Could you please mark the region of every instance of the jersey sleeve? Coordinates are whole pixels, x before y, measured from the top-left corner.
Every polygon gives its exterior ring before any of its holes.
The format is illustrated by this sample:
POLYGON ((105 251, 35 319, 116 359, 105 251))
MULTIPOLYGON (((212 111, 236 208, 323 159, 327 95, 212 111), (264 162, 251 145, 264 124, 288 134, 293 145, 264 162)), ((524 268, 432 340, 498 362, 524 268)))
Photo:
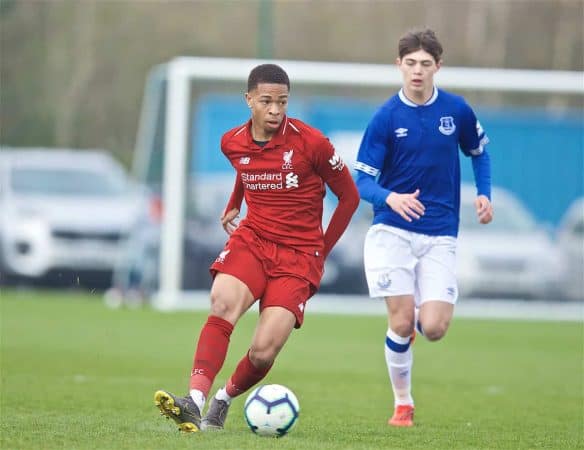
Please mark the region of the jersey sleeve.
POLYGON ((356 171, 361 171, 376 178, 383 166, 388 151, 390 151, 391 143, 389 135, 390 126, 387 113, 384 109, 380 109, 374 116, 368 125, 362 140, 354 167, 356 171))
POLYGON ((332 144, 326 137, 322 136, 318 139, 312 152, 313 156, 313 162, 316 173, 328 184, 333 178, 339 178, 341 173, 345 170, 345 163, 332 144))
POLYGON ((221 141, 221 146, 220 144, 221 151, 228 160, 235 170, 236 173, 233 190, 226 206, 224 210, 224 214, 234 208, 240 210, 244 195, 244 190, 243 185, 240 174, 238 168, 234 163, 230 156, 230 152, 226 144, 232 133, 228 132, 223 135, 221 141))
POLYGON ((466 156, 477 156, 483 153, 485 146, 489 143, 489 139, 486 134, 471 107, 465 102, 462 104, 461 119, 461 131, 459 137, 459 144, 462 151, 466 156))
POLYGON ((338 202, 333 214, 324 234, 324 255, 327 256, 346 229, 354 212, 359 204, 359 195, 350 171, 340 156, 335 150, 330 141, 323 136, 319 141, 314 153, 315 156, 314 161, 316 173, 322 178, 337 198, 338 202))
POLYGON ((242 181, 239 172, 237 172, 236 175, 233 190, 226 206, 224 210, 224 214, 233 209, 241 210, 241 205, 243 200, 244 194, 244 190, 242 181))

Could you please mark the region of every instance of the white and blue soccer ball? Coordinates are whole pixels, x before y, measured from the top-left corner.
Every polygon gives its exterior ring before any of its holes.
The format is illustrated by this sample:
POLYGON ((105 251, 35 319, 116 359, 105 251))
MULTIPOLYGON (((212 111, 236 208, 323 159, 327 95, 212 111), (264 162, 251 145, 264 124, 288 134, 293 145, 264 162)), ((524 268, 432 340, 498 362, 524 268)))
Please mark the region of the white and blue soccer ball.
POLYGON ((294 427, 298 420, 300 407, 296 396, 291 390, 284 386, 276 384, 260 386, 253 390, 246 400, 244 407, 244 416, 247 423, 251 430, 255 433, 262 436, 271 436, 280 437, 285 435, 294 427))

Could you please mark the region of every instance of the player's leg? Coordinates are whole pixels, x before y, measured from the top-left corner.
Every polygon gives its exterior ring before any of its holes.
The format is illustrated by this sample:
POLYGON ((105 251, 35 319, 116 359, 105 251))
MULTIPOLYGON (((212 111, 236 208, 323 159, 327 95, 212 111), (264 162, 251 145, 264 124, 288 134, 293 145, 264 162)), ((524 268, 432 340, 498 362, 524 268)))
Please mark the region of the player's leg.
POLYGON ((279 277, 270 281, 267 286, 263 298, 260 303, 261 312, 259 321, 249 350, 240 362, 224 387, 219 390, 211 402, 209 409, 203 421, 203 428, 207 430, 218 430, 223 429, 229 407, 233 398, 238 396, 245 392, 264 378, 271 368, 277 356, 295 327, 300 327, 303 320, 304 305, 308 298, 312 295, 313 289, 309 283, 296 277, 279 277))
POLYGON ((394 413, 388 423, 394 426, 413 426, 414 401, 412 395, 412 384, 411 380, 413 360, 413 353, 412 349, 414 325, 414 312, 415 304, 413 295, 386 297, 386 303, 388 314, 388 328, 385 343, 385 358, 394 397, 394 413))
POLYGON ((265 286, 265 277, 261 262, 248 249, 246 243, 241 240, 235 239, 229 241, 226 248, 211 267, 216 274, 211 290, 211 312, 201 330, 194 357, 189 386, 189 395, 182 398, 175 396, 167 391, 160 390, 155 393, 155 403, 163 415, 173 419, 183 431, 199 431, 201 414, 208 393, 217 374, 224 363, 231 334, 234 326, 243 313, 254 303, 257 296, 261 295, 265 286))
POLYGON ((211 309, 209 317, 201 330, 194 357, 189 386, 191 395, 201 410, 216 375, 220 370, 225 360, 231 334, 236 323, 243 314, 255 301, 255 297, 246 284, 234 276, 223 273, 218 273, 213 283, 211 291, 211 309))
POLYGON ((240 361, 235 370, 224 387, 220 389, 212 400, 207 413, 203 422, 203 430, 216 430, 223 429, 230 404, 233 399, 245 392, 264 378, 271 368, 277 355, 281 350, 293 329, 296 322, 295 316, 287 309, 280 307, 270 307, 263 310, 249 350, 240 361))
POLYGON ((200 428, 201 414, 207 396, 211 386, 225 359, 230 338, 234 325, 242 314, 253 304, 254 298, 249 289, 243 282, 230 275, 219 273, 215 278, 211 291, 211 313, 201 330, 195 353, 189 386, 190 390, 188 395, 184 397, 178 397, 168 391, 160 390, 155 393, 155 403, 160 410, 162 415, 172 419, 179 425, 179 429, 186 432, 195 432, 200 428))
POLYGON ((365 240, 364 253, 365 269, 370 296, 385 298, 388 314, 388 326, 384 342, 385 358, 394 396, 394 414, 388 423, 398 426, 411 426, 413 422, 413 399, 411 393, 411 372, 413 361, 411 345, 414 326, 414 296, 415 286, 414 269, 417 261, 412 252, 410 241, 410 233, 383 225, 374 225, 368 232, 365 240))
POLYGON ((425 337, 430 341, 436 341, 444 337, 449 327, 453 315, 454 305, 444 300, 425 300, 420 307, 420 313, 419 325, 425 337))
POLYGON ((455 272, 456 256, 456 238, 440 236, 428 238, 430 240, 429 247, 420 258, 416 270, 417 285, 421 302, 418 327, 429 341, 436 341, 444 337, 448 329, 453 315, 454 307, 458 297, 458 291, 455 272))

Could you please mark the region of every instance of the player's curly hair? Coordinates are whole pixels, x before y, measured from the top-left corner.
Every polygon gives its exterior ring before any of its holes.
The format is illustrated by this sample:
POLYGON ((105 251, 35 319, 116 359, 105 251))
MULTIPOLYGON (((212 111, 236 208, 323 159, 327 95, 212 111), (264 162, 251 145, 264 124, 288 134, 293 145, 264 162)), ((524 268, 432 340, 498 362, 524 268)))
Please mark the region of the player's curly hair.
POLYGON ((398 46, 399 55, 400 59, 409 54, 421 49, 422 49, 434 57, 435 62, 439 62, 442 56, 443 48, 434 31, 428 28, 424 29, 416 29, 408 31, 400 38, 398 46))
POLYGON ((247 85, 247 91, 250 92, 254 89, 261 83, 282 84, 287 86, 288 90, 290 89, 290 82, 287 73, 279 66, 275 64, 262 64, 257 66, 250 72, 247 85))

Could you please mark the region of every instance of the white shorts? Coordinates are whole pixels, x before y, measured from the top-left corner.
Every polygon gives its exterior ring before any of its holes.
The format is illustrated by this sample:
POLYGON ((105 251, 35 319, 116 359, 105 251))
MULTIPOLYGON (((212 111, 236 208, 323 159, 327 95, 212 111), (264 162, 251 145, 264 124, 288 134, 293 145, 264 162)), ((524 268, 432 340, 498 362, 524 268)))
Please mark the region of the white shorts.
POLYGON ((455 304, 458 297, 458 289, 456 279, 456 255, 457 239, 451 236, 432 236, 411 232, 383 224, 376 224, 369 229, 364 242, 364 264, 370 296, 374 298, 407 295, 413 295, 417 306, 429 300, 439 300, 455 304))

